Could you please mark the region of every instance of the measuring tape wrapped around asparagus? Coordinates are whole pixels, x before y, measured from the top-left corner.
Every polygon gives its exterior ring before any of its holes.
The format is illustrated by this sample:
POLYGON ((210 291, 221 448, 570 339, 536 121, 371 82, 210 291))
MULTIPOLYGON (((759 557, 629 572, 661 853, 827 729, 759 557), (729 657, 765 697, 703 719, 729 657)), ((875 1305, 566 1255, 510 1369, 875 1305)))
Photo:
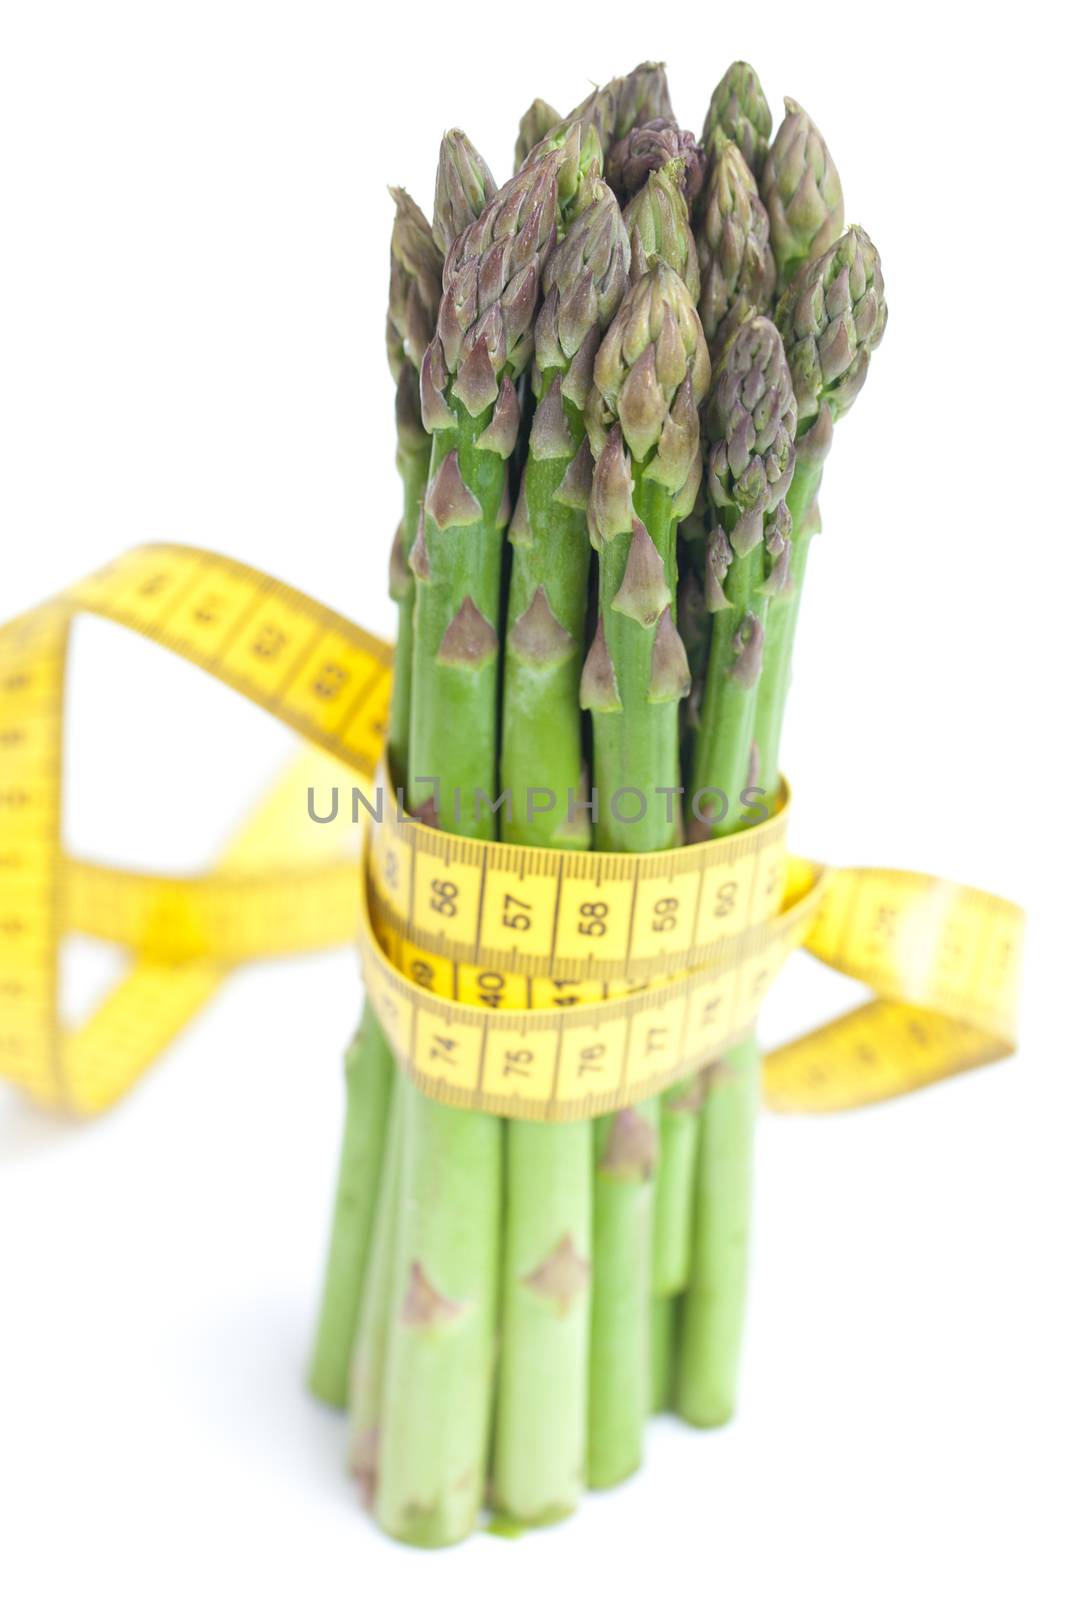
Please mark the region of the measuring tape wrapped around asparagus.
MULTIPOLYGON (((765 634, 773 625, 775 682, 786 667, 796 605, 788 611, 796 406, 780 332, 760 315, 838 223, 839 184, 819 137, 794 106, 769 152, 770 115, 752 70, 736 65, 713 95, 701 146, 675 122, 661 68, 642 68, 596 92, 562 123, 537 101, 520 128, 518 173, 500 191, 463 135, 445 137, 432 236, 406 196, 398 202, 390 325, 400 397, 411 391, 410 359, 422 357, 422 420, 434 443, 427 474, 425 437, 400 409, 405 516, 392 563, 401 619, 390 761, 414 814, 440 828, 491 838, 498 810, 477 803, 501 786, 520 806, 501 826, 514 843, 646 853, 679 846, 686 789, 725 793, 728 810, 711 831, 720 837, 744 826, 746 794, 777 759, 777 735, 756 725, 780 716, 781 694, 760 696, 765 634), (708 620, 691 631, 689 658, 678 627, 678 529, 699 499, 711 511, 700 575, 708 620), (704 679, 684 773, 680 704, 689 697, 692 664, 704 679), (707 340, 717 361, 704 480, 700 416, 712 381, 707 340), (593 803, 585 797, 583 710, 591 721, 593 803), (587 524, 596 560, 598 602, 587 614, 587 524), (437 332, 422 332, 438 290, 436 247, 445 253, 437 332), (624 817, 615 802, 623 790, 637 796, 640 817, 624 817), (604 148, 625 212, 600 177, 604 148), (425 480, 424 514, 415 532, 415 496, 425 480), (536 790, 552 798, 534 811, 522 801, 536 790), (497 723, 503 632, 503 722, 497 723), (511 568, 501 565, 508 522, 511 568), (519 483, 508 462, 526 456, 519 483)), ((584 1483, 611 1484, 638 1466, 645 1415, 675 1399, 692 1421, 721 1421, 732 1408, 743 1299, 745 1219, 758 1053, 745 1043, 722 1065, 589 1125, 541 1126, 438 1105, 407 1081, 386 1092, 387 1053, 377 1021, 366 1018, 352 1059, 353 1095, 313 1383, 337 1400, 352 1341, 353 1461, 382 1523, 397 1537, 434 1544, 463 1536, 487 1497, 516 1521, 543 1522, 572 1510, 584 1483), (491 1416, 496 1416, 492 1485, 486 1490, 491 1416)), ((805 405, 815 390, 810 293, 789 300, 791 346, 805 366, 805 405)), ((459 884, 442 872, 430 905, 456 916, 459 884)), ((607 933, 610 898, 590 892, 586 930, 607 933)))
POLYGON ((432 224, 397 190, 387 328, 404 507, 388 570, 399 619, 395 653, 328 608, 231 559, 174 545, 136 550, 0 630, 0 1072, 44 1103, 88 1115, 115 1102, 243 961, 359 941, 368 1003, 346 1061, 347 1114, 311 1386, 350 1413, 350 1464, 379 1523, 398 1539, 431 1546, 463 1539, 487 1508, 512 1526, 550 1522, 637 1468, 651 1410, 717 1426, 734 1412, 743 1325, 756 1102, 807 1112, 867 1104, 1004 1055, 1014 1043, 1021 914, 996 898, 909 872, 827 868, 785 855, 788 802, 778 755, 801 590, 832 433, 858 396, 886 323, 880 261, 862 229, 845 230, 840 181, 818 131, 793 101, 778 132, 753 69, 737 62, 714 91, 700 142, 674 120, 662 68, 648 64, 594 92, 565 120, 537 100, 521 121, 516 175, 501 187, 459 130, 443 138, 432 224), (361 865, 329 843, 319 814, 298 763, 208 875, 183 880, 71 860, 60 843, 66 639, 82 610, 128 626, 215 675, 367 782, 388 742, 388 764, 361 865), (761 999, 787 953, 799 946, 875 991, 868 1004, 761 1059, 753 1034, 761 999), (59 947, 75 931, 127 950, 129 968, 89 1019, 71 1031, 60 1015, 59 947))

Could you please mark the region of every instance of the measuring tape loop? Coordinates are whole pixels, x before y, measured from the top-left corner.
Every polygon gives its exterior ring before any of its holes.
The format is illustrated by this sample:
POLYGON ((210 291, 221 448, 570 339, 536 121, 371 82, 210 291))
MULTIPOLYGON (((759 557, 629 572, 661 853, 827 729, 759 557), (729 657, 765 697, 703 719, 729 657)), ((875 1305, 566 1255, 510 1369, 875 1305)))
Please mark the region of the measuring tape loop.
POLYGON ((99 1111, 123 1094, 242 962, 359 942, 368 992, 402 1068, 435 1099, 502 1115, 561 1121, 601 1114, 654 1093, 706 1064, 751 1030, 764 994, 791 951, 800 947, 874 990, 872 1002, 767 1056, 764 1097, 779 1110, 839 1110, 908 1091, 1009 1052, 1014 1047, 1022 913, 1007 901, 921 875, 877 869, 828 869, 786 855, 787 809, 732 838, 647 856, 562 852, 460 839, 403 818, 384 778, 385 804, 357 860, 354 833, 309 825, 306 794, 316 783, 374 777, 385 737, 392 649, 327 607, 241 563, 209 552, 164 544, 136 549, 0 631, 0 1072, 42 1101, 83 1113, 99 1111), (71 859, 61 848, 64 693, 69 627, 83 611, 121 624, 199 666, 288 725, 308 743, 209 873, 188 878, 130 871, 71 859), (130 968, 86 1023, 72 1030, 61 1023, 58 962, 61 940, 74 932, 109 941, 130 953, 130 968))

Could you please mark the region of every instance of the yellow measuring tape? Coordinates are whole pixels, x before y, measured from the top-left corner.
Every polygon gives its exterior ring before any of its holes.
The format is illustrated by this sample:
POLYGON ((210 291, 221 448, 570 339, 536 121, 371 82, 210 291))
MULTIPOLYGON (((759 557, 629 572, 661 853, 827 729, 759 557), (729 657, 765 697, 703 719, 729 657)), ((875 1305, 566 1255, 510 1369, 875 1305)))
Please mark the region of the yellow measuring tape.
POLYGON ((751 1029, 764 994, 790 951, 800 946, 874 990, 875 1000, 766 1058, 764 1096, 778 1110, 832 1110, 890 1097, 1009 1053, 1014 1047, 1023 913, 1008 901, 928 877, 884 869, 829 869, 786 856, 787 810, 733 838, 646 857, 545 851, 460 839, 401 818, 387 783, 379 806, 374 789, 388 709, 392 649, 334 612, 244 564, 207 552, 169 545, 138 548, 0 631, 0 1072, 42 1101, 88 1114, 103 1109, 124 1093, 241 962, 359 941, 368 991, 402 1068, 436 1099, 502 1114, 565 1121, 630 1104, 705 1064, 751 1029), (61 844, 64 693, 68 631, 80 611, 117 621, 208 671, 303 735, 318 758, 300 757, 208 875, 167 878, 71 860, 61 844), (129 970, 85 1025, 69 1031, 60 1024, 58 963, 61 941, 72 932, 112 941, 130 954, 129 970), (333 783, 362 778, 379 813, 362 862, 338 847, 339 831, 308 820, 307 785, 322 780, 325 753, 333 783))

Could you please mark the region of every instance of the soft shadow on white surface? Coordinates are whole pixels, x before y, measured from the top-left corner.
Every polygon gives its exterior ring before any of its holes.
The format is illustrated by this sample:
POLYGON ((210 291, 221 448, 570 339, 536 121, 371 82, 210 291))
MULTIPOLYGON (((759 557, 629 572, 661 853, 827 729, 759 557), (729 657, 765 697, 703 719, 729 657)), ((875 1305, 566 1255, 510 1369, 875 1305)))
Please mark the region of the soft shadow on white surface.
POLYGON ((316 1491, 348 1503, 356 1502, 356 1486, 344 1469, 346 1432, 344 1415, 317 1401, 306 1389, 304 1379, 309 1353, 309 1305, 295 1294, 290 1296, 231 1298, 222 1306, 199 1305, 196 1314, 184 1319, 170 1348, 169 1359, 177 1398, 188 1416, 196 1418, 205 1435, 220 1434, 284 1479, 315 1483, 316 1491))
POLYGON ((33 1161, 61 1153, 62 1146, 78 1134, 78 1124, 70 1118, 35 1105, 17 1092, 4 1086, 0 1091, 0 1165, 33 1161))

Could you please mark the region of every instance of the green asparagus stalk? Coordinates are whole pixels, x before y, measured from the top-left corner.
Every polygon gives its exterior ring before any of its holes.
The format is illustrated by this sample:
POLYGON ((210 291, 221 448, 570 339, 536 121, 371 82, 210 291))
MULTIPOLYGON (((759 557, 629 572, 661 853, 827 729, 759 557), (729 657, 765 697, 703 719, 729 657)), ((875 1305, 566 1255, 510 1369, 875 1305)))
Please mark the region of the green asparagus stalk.
MULTIPOLYGON (((629 246, 618 204, 603 181, 593 180, 588 205, 548 260, 543 276, 544 302, 536 323, 533 387, 537 400, 522 484, 509 532, 513 555, 508 604, 501 764, 502 788, 513 796, 514 810, 502 833, 509 842, 567 848, 587 847, 592 836, 585 812, 572 816, 569 801, 582 787, 582 754, 579 684, 586 619, 589 558, 585 511, 592 468, 583 417, 596 349, 628 286, 629 246)), ((585 1122, 560 1127, 513 1120, 506 1127, 506 1181, 501 1348, 493 1477, 494 1502, 512 1518, 529 1524, 550 1521, 573 1510, 584 1484, 592 1222, 592 1124, 585 1122)))
MULTIPOLYGON (((780 333, 768 319, 757 316, 742 325, 724 352, 708 408, 709 455, 707 485, 715 519, 709 542, 706 598, 713 615, 712 636, 693 767, 693 835, 706 835, 700 791, 713 790, 720 819, 711 830, 723 836, 742 826, 747 807, 742 797, 748 785, 768 595, 781 589, 788 571, 789 515, 785 502, 795 465, 796 405, 780 333)), ((709 1073, 702 1111, 691 1261, 682 1311, 677 1405, 684 1419, 706 1427, 724 1422, 733 1412, 745 1298, 752 1149, 758 1100, 759 1056, 755 1043, 747 1042, 709 1073)))
POLYGON ((383 1148, 393 1080, 393 1062, 373 1009, 365 1005, 360 1025, 345 1055, 345 1118, 324 1283, 308 1380, 313 1395, 330 1405, 343 1408, 348 1396, 349 1369, 377 1200, 383 1148))
MULTIPOLYGON (((690 610, 685 627, 690 664, 699 664, 705 678, 698 693, 691 694, 687 714, 696 722, 686 770, 692 795, 705 787, 715 790, 716 811, 720 810, 719 794, 731 796, 731 809, 716 832, 733 832, 747 810, 741 798, 748 783, 755 696, 752 683, 742 684, 742 673, 757 674, 767 599, 761 586, 782 587, 787 569, 788 548, 784 506, 776 509, 773 525, 763 530, 762 503, 774 510, 787 485, 778 482, 772 491, 750 469, 743 492, 755 500, 749 536, 766 540, 767 573, 756 569, 756 552, 733 566, 733 599, 729 602, 721 589, 732 554, 725 527, 716 528, 708 555, 708 570, 702 594, 713 611, 739 605, 738 627, 706 630, 690 610)), ((659 1294, 676 1294, 688 1285, 699 1150, 699 1120, 705 1113, 709 1077, 705 1074, 685 1079, 664 1094, 661 1113, 662 1153, 656 1208, 655 1286, 659 1294)), ((714 392, 721 407, 728 376, 735 387, 752 381, 745 363, 759 363, 762 341, 754 335, 750 324, 727 350, 714 392)), ((723 498, 722 476, 728 473, 721 445, 712 458, 707 487, 714 506, 723 498)), ((766 425, 768 420, 751 394, 754 415, 766 425)), ((737 515, 737 507, 729 503, 723 513, 730 524, 737 515)), ((773 328, 764 323, 764 334, 773 341, 773 328)), ((698 836, 691 819, 690 836, 698 836)), ((778 471, 772 455, 771 472, 778 471)))
POLYGON ((773 118, 757 74, 748 63, 737 61, 729 67, 712 94, 701 137, 703 148, 709 160, 715 160, 718 142, 723 139, 736 145, 750 171, 759 179, 766 161, 773 118))
POLYGON ((694 1232, 689 1286, 681 1301, 678 1373, 674 1400, 679 1415, 693 1426, 710 1427, 723 1425, 734 1415, 750 1251, 754 1136, 760 1101, 761 1055, 755 1036, 751 1036, 711 1065, 707 1072, 705 1104, 700 1118, 694 1232))
MULTIPOLYGON (((597 847, 620 850, 660 850, 676 843, 679 828, 667 798, 679 789, 679 702, 689 689, 688 663, 674 617, 677 582, 675 536, 678 522, 690 512, 699 480, 699 409, 711 380, 707 351, 692 297, 677 272, 661 260, 630 290, 598 351, 586 417, 596 462, 589 506, 590 537, 598 554, 599 617, 582 676, 582 705, 592 713, 595 781, 600 801, 596 830, 597 847), (616 791, 637 792, 638 813, 615 806, 616 791)), ((643 1425, 651 1403, 651 1298, 653 1187, 657 1147, 658 1102, 648 1101, 597 1122, 595 1140, 593 1300, 590 1377, 589 1481, 598 1487, 618 1481, 638 1467, 641 1457, 643 1425)))
MULTIPOLYGON (((394 191, 398 209, 394 230, 387 343, 397 385, 398 464, 405 487, 405 517, 390 562, 391 593, 398 606, 398 635, 390 716, 389 755, 393 781, 406 787, 410 730, 414 581, 409 559, 417 534, 430 458, 430 439, 422 425, 418 374, 434 329, 440 299, 443 258, 435 236, 450 244, 453 226, 473 220, 495 188, 488 171, 462 133, 454 129, 442 142, 433 230, 407 196, 394 191)), ((395 1285, 396 1212, 399 1199, 403 1096, 394 1092, 390 1101, 387 1139, 350 1371, 350 1458, 370 1505, 374 1498, 391 1300, 395 1285)))
POLYGON ((706 1095, 706 1075, 696 1074, 680 1081, 660 1096, 660 1160, 656 1175, 653 1227, 652 1289, 657 1300, 674 1300, 688 1285, 691 1254, 700 1118, 706 1095))
POLYGON ((506 1125, 501 1345, 491 1499, 496 1507, 516 1522, 534 1526, 553 1522, 573 1512, 584 1488, 592 1225, 592 1127, 588 1121, 559 1126, 513 1120, 506 1125))
POLYGON ((721 139, 700 205, 697 244, 701 273, 698 307, 713 361, 718 358, 741 323, 754 313, 768 312, 773 304, 775 285, 775 264, 770 246, 768 213, 760 200, 755 180, 737 144, 721 139))
POLYGON ((390 1099, 384 1156, 380 1174, 378 1198, 353 1351, 349 1385, 349 1463, 362 1489, 366 1505, 373 1508, 377 1479, 380 1429, 384 1397, 384 1379, 388 1350, 390 1308, 396 1291, 397 1219, 400 1197, 404 1095, 396 1081, 394 1068, 394 1087, 390 1099))
POLYGON ((601 180, 593 180, 592 201, 547 261, 543 280, 544 302, 537 320, 534 389, 538 402, 531 429, 527 460, 509 534, 513 555, 508 604, 509 622, 506 649, 502 786, 514 795, 514 819, 504 822, 504 837, 512 842, 561 847, 587 847, 590 835, 570 813, 567 790, 578 786, 582 755, 578 699, 589 562, 585 517, 592 469, 583 414, 600 337, 617 310, 626 288, 630 249, 617 201, 601 180), (528 807, 526 791, 531 774, 556 800, 528 807))
POLYGON ((388 743, 389 758, 394 782, 404 786, 410 734, 412 643, 414 582, 409 565, 430 463, 430 438, 422 424, 418 374, 434 330, 441 296, 443 257, 424 215, 403 189, 393 189, 396 210, 391 245, 387 352, 396 387, 397 468, 403 487, 403 511, 390 560, 390 593, 397 606, 398 620, 388 743))
MULTIPOLYGON (((504 529, 508 519, 508 461, 516 442, 519 418, 515 379, 532 354, 542 264, 556 237, 558 178, 566 154, 560 150, 525 166, 449 246, 438 326, 422 366, 423 417, 434 438, 424 518, 411 559, 416 583, 410 784, 421 817, 466 836, 491 837, 494 817, 479 799, 495 791, 498 638, 504 529)), ((375 1510, 386 1532, 413 1544, 440 1545, 462 1539, 473 1527, 482 1501, 490 1422, 501 1201, 501 1127, 495 1118, 434 1103, 405 1081, 398 1243, 399 1280, 393 1302, 375 1510)))
POLYGON ((677 581, 676 528, 692 508, 700 476, 698 411, 711 382, 707 349, 690 293, 676 271, 659 260, 627 294, 598 351, 586 417, 595 463, 589 509, 590 538, 599 556, 599 622, 582 676, 582 698, 593 719, 595 763, 607 781, 596 784, 602 796, 611 796, 611 781, 622 778, 650 799, 639 819, 623 821, 611 805, 601 805, 597 828, 597 847, 624 850, 666 849, 678 839, 678 819, 651 801, 657 786, 674 779, 678 771, 677 703, 688 688, 688 667, 675 619, 677 581))
MULTIPOLYGON (((714 135, 717 155, 698 207, 699 233, 696 245, 701 271, 697 285, 702 325, 713 356, 720 355, 731 333, 754 311, 770 305, 774 282, 774 262, 769 249, 767 216, 741 152, 718 133, 714 135)), ((687 1286, 691 1248, 699 1118, 704 1097, 704 1079, 691 1076, 666 1091, 661 1100, 661 1151, 656 1178, 656 1222, 654 1226, 653 1279, 655 1294, 677 1294, 687 1286)), ((685 703, 695 725, 683 737, 687 756, 700 722, 695 710, 701 700, 705 655, 710 642, 710 618, 689 613, 683 630, 690 667, 696 666, 702 678, 685 703)))
POLYGON ((589 1365, 588 1481, 593 1488, 607 1488, 633 1474, 642 1462, 644 1424, 653 1407, 653 1370, 651 1268, 653 1186, 658 1152, 659 1100, 648 1099, 613 1115, 598 1118, 594 1125, 594 1163, 593 1297, 589 1365))
MULTIPOLYGON (((788 573, 790 518, 785 499, 795 469, 796 404, 780 332, 766 317, 754 317, 742 326, 724 352, 713 389, 708 414, 710 448, 707 482, 714 520, 708 546, 706 603, 713 614, 712 638, 691 780, 695 799, 703 788, 716 791, 716 811, 723 812, 710 830, 722 837, 742 827, 749 808, 743 797, 748 783, 769 594, 782 591, 788 573)), ((692 817, 691 837, 706 836, 708 805, 700 805, 692 817)))
MULTIPOLYGON (((436 321, 441 294, 442 258, 421 211, 403 190, 392 190, 396 211, 391 240, 389 302, 386 331, 387 355, 396 386, 397 467, 403 487, 403 511, 390 558, 390 590, 399 610, 388 745, 395 781, 405 783, 410 720, 413 582, 408 563, 417 528, 430 459, 430 439, 422 425, 418 396, 419 370, 436 321)), ((349 1370, 374 1216, 391 1079, 391 1058, 372 1009, 365 1005, 362 1021, 346 1058, 346 1114, 328 1262, 309 1377, 311 1391, 330 1404, 344 1406, 348 1391, 349 1370)))
POLYGON ((787 500, 793 523, 789 585, 772 603, 767 623, 763 675, 759 690, 755 734, 759 784, 770 791, 779 784, 779 747, 802 589, 812 537, 819 529, 816 495, 837 420, 849 410, 866 379, 871 355, 883 336, 887 315, 880 259, 864 230, 854 227, 797 276, 779 303, 775 318, 784 340, 798 406, 797 467, 787 500))
POLYGON ((770 236, 778 272, 778 286, 781 291, 808 260, 823 253, 840 233, 844 224, 844 208, 840 178, 821 133, 796 101, 786 97, 786 116, 778 129, 760 174, 760 193, 769 216, 770 236))

